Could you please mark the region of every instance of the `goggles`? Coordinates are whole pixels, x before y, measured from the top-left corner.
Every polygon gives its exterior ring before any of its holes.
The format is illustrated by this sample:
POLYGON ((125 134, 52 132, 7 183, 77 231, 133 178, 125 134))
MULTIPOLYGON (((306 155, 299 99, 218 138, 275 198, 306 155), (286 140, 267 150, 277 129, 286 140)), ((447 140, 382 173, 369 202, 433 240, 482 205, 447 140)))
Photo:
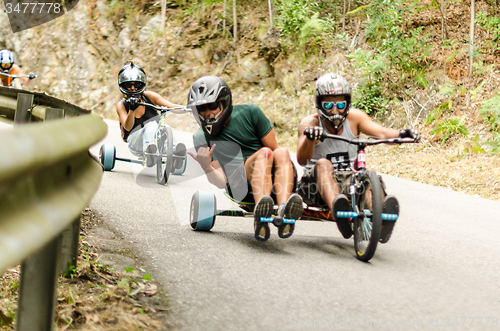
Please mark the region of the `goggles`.
POLYGON ((322 108, 327 111, 331 110, 336 106, 339 111, 346 109, 347 103, 346 101, 336 102, 322 101, 321 104, 322 108))
POLYGON ((1 63, 1 67, 7 69, 11 67, 12 65, 12 63, 1 63))
POLYGON ((139 82, 127 82, 123 83, 124 88, 128 90, 132 88, 133 87, 137 88, 135 89, 139 89, 141 88, 143 83, 139 82))

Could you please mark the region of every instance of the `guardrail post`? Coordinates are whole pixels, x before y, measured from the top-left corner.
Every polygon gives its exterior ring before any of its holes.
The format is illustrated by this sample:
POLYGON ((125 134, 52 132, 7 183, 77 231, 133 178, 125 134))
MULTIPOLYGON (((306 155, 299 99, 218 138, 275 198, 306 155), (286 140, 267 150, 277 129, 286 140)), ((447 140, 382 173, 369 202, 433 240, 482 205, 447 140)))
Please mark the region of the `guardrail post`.
POLYGON ((34 96, 33 94, 18 93, 17 98, 17 103, 15 115, 14 120, 14 124, 29 123, 31 119, 31 109, 33 108, 34 96))
POLYGON ((57 264, 60 247, 60 236, 56 238, 27 258, 22 262, 21 267, 18 307, 17 313, 16 326, 16 331, 52 331, 54 323, 56 297, 57 277, 57 264))
POLYGON ((79 217, 71 223, 62 233, 60 236, 61 238, 61 253, 59 257, 58 266, 58 272, 63 275, 67 269, 70 274, 75 271, 76 271, 79 243, 80 221, 80 217, 79 217))

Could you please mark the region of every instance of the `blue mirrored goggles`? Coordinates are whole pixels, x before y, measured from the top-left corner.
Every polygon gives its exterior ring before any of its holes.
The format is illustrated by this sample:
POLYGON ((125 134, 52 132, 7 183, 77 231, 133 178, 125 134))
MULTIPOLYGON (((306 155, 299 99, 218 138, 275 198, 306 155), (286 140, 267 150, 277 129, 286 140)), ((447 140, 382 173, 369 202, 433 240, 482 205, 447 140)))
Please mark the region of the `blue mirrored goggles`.
POLYGON ((322 100, 321 105, 324 110, 331 110, 336 106, 338 110, 343 110, 346 108, 347 104, 347 102, 346 101, 336 102, 323 101, 322 100))

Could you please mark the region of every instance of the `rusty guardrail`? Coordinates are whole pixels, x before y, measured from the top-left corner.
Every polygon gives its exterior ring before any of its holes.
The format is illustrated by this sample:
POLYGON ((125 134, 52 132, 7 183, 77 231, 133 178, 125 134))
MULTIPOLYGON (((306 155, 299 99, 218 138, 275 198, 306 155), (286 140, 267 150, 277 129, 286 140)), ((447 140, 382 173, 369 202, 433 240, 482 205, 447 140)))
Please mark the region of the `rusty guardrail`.
POLYGON ((79 216, 97 190, 102 176, 102 166, 88 152, 89 148, 105 136, 107 128, 101 117, 63 101, 43 94, 8 88, 0 88, 0 115, 16 123, 13 130, 0 131, 0 252, 0 273, 22 260, 16 330, 53 330, 57 277, 67 266, 76 267, 79 232, 79 216), (16 125, 32 121, 45 121, 26 125, 16 125))

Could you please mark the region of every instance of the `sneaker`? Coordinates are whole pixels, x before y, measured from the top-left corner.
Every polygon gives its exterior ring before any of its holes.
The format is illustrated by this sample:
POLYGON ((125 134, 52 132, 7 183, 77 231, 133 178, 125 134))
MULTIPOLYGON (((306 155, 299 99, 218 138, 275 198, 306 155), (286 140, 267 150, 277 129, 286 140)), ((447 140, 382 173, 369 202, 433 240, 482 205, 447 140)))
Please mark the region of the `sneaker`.
POLYGON ((277 215, 274 219, 274 223, 278 226, 278 233, 279 237, 285 239, 290 237, 293 233, 295 225, 295 221, 302 215, 303 211, 302 198, 298 194, 294 193, 289 198, 286 204, 284 202, 278 209, 277 215))
MULTIPOLYGON (((384 199, 382 213, 387 214, 394 214, 399 215, 399 203, 395 196, 387 195, 384 199)), ((380 243, 387 243, 390 238, 397 219, 392 221, 386 220, 382 221, 382 226, 380 238, 380 243)))
MULTIPOLYGON (((157 150, 157 147, 155 143, 151 143, 146 147, 145 152, 145 154, 156 154, 157 150)), ((151 167, 154 166, 155 162, 155 155, 146 155, 146 163, 147 167, 151 167)))
MULTIPOLYGON (((175 156, 179 156, 184 158, 186 155, 186 146, 182 143, 178 143, 176 146, 174 153, 175 156)), ((182 167, 184 159, 178 158, 174 158, 174 165, 173 163, 174 169, 179 169, 182 167)))
POLYGON ((351 237, 353 233, 351 225, 348 218, 337 218, 337 211, 351 211, 351 207, 347 198, 344 194, 340 194, 335 197, 333 204, 333 210, 332 212, 338 228, 344 238, 347 239, 351 237))
POLYGON ((269 239, 270 235, 270 231, 268 223, 271 221, 274 205, 273 199, 269 196, 265 195, 259 201, 256 205, 254 209, 254 221, 255 239, 261 241, 265 241, 269 239), (266 218, 264 220, 261 218, 266 218))

